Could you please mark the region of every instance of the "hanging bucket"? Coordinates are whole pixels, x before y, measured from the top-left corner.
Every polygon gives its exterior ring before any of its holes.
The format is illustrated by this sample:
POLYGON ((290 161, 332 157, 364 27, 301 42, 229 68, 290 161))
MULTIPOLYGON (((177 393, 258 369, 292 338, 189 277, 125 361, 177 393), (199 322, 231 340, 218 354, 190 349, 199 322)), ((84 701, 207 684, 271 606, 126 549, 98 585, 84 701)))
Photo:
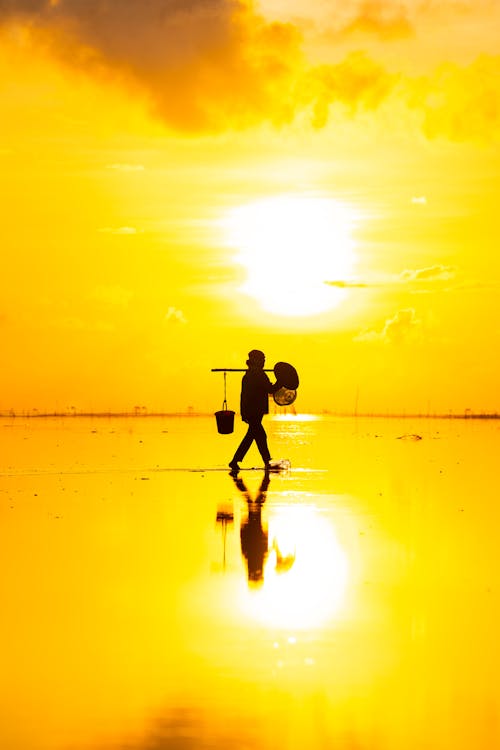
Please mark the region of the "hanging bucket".
POLYGON ((215 412, 215 414, 217 425, 217 429, 219 434, 231 434, 234 430, 234 420, 235 412, 227 409, 227 403, 228 402, 224 401, 222 410, 215 412))
POLYGON ((233 432, 234 428, 234 420, 235 412, 227 409, 226 390, 226 373, 224 370, 224 399, 221 411, 215 412, 218 432, 220 434, 229 434, 233 432))

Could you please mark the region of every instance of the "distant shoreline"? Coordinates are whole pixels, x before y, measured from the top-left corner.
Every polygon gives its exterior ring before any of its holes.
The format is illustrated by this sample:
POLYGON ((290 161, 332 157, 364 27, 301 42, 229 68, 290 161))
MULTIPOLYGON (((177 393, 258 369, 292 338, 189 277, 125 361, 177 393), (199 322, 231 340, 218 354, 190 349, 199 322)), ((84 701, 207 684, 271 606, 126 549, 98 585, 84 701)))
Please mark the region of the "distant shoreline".
MULTIPOLYGON (((4 412, 0 410, 0 419, 26 419, 59 418, 69 419, 82 418, 124 418, 128 419, 161 418, 210 418, 214 417, 214 412, 117 412, 70 412, 66 411, 42 412, 18 412, 11 410, 4 412)), ((295 414, 283 412, 269 415, 271 417, 287 417, 291 419, 305 417, 328 417, 357 419, 355 418, 392 419, 448 419, 471 420, 495 420, 500 419, 500 414, 496 412, 486 413, 476 413, 468 411, 463 413, 435 413, 431 414, 415 413, 356 413, 323 411, 318 413, 313 412, 300 414, 295 414)))

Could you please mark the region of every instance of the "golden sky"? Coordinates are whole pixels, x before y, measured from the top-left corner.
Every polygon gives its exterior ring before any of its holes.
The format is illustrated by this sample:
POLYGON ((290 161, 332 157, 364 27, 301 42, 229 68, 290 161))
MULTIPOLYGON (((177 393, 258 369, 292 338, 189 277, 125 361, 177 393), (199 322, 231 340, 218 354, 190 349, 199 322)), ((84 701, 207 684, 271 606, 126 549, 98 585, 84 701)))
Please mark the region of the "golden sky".
MULTIPOLYGON (((223 0, 0 0, 0 146, 2 238, 0 411, 42 409, 149 409, 214 411, 222 400, 222 379, 210 367, 243 367, 250 348, 265 349, 268 367, 280 360, 292 362, 302 378, 296 407, 303 411, 332 410, 449 412, 498 410, 500 372, 498 179, 500 170, 500 4, 494 0, 268 0, 257 3, 223 0)), ((238 375, 230 380, 230 406, 237 407, 238 375)))

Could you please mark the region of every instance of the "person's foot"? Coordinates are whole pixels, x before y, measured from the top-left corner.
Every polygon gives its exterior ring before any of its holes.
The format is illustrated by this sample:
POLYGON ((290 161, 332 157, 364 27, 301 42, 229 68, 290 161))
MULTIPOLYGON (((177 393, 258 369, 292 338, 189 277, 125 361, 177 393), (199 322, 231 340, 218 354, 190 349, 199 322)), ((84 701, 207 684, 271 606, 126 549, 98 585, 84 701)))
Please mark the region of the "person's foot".
POLYGON ((229 464, 229 466, 231 469, 231 473, 238 473, 240 469, 239 465, 237 461, 233 459, 229 464))

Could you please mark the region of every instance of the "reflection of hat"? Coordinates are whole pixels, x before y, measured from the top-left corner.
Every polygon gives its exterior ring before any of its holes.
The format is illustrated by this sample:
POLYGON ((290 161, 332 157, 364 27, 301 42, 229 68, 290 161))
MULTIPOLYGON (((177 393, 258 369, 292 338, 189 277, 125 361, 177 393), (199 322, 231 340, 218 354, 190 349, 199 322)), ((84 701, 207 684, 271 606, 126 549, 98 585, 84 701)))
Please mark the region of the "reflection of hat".
POLYGON ((248 355, 249 359, 248 358, 247 364, 251 364, 262 365, 265 360, 265 356, 263 352, 259 350, 251 350, 248 355))

